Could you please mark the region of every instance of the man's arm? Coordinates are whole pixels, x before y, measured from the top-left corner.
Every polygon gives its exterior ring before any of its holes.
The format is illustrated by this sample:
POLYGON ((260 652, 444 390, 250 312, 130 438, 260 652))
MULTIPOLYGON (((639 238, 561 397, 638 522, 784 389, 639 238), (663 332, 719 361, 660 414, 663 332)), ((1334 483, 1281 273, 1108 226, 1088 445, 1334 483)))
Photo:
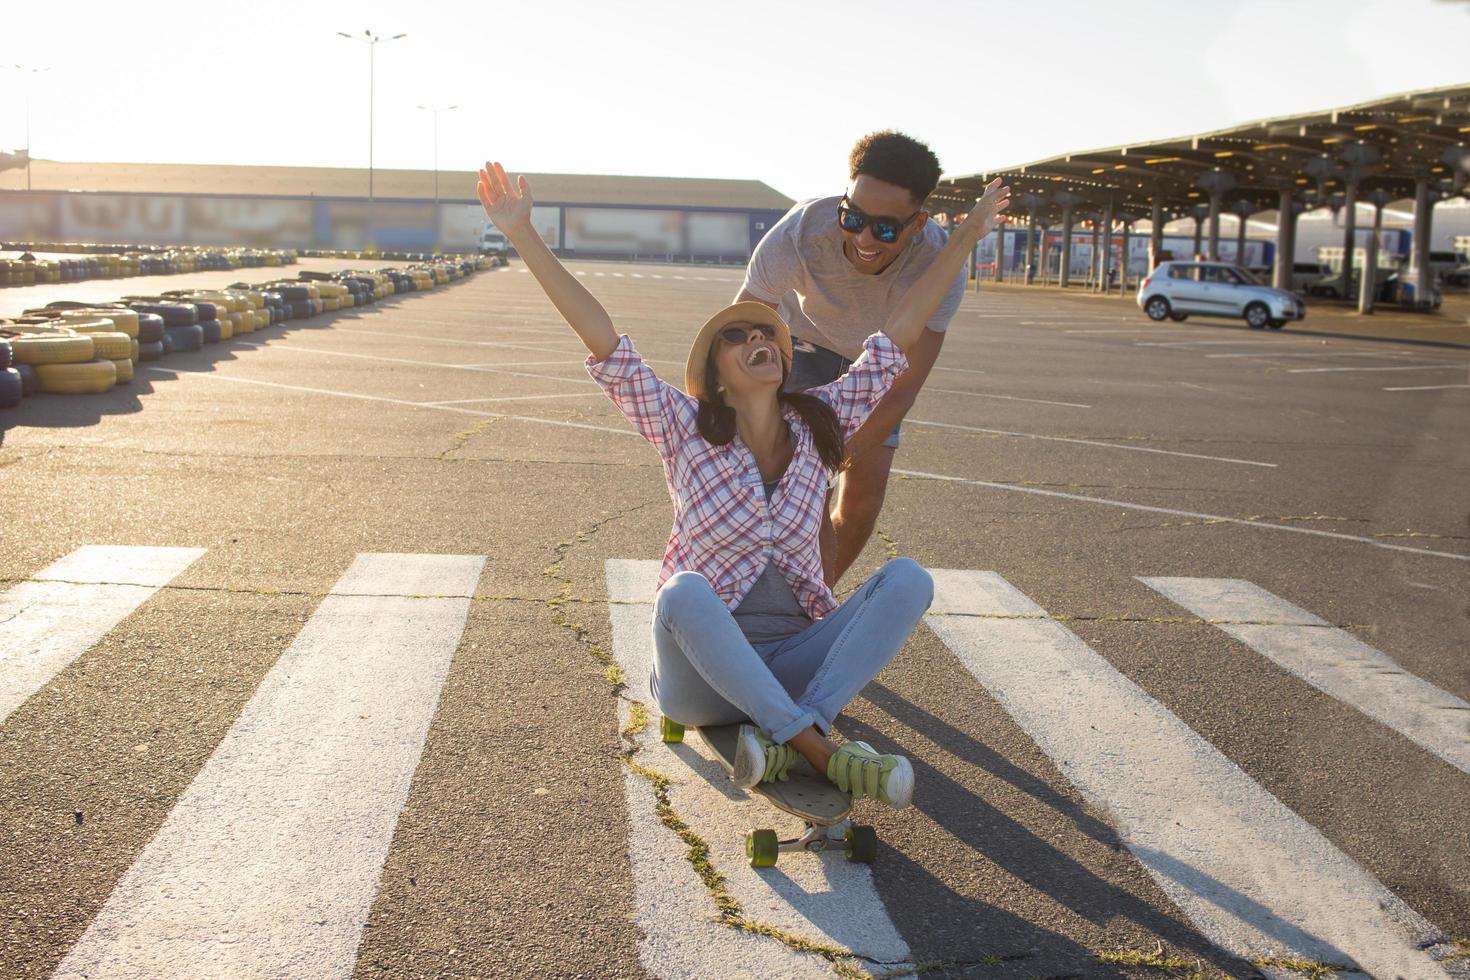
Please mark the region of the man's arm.
POLYGON ((893 383, 890 389, 859 428, 845 443, 845 453, 848 459, 857 458, 865 451, 881 444, 906 416, 938 358, 945 336, 944 332, 926 329, 910 351, 906 352, 909 366, 893 383))
POLYGON ((927 325, 939 309, 961 269, 972 254, 975 243, 992 229, 999 214, 1009 204, 1009 189, 997 177, 987 187, 983 196, 953 231, 939 253, 891 311, 883 331, 909 357, 927 331, 927 325))
POLYGON ((767 306, 774 310, 778 309, 780 303, 768 301, 769 300, 751 293, 748 289, 742 287, 734 302, 739 303, 748 301, 757 302, 767 306))

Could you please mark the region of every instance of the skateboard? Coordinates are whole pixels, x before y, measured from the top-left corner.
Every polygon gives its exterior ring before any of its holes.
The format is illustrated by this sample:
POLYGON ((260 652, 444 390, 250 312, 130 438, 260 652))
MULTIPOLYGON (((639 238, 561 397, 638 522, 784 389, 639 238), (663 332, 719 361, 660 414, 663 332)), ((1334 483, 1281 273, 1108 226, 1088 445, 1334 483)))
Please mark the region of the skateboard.
MULTIPOLYGON (((748 790, 779 810, 803 820, 806 830, 798 837, 780 839, 773 829, 752 829, 745 836, 746 854, 752 868, 774 867, 781 852, 817 852, 841 848, 850 862, 872 863, 877 856, 878 840, 873 826, 852 824, 849 818, 853 799, 822 776, 804 759, 798 759, 789 772, 787 780, 770 784, 760 783, 748 790)), ((733 776, 735 755, 740 725, 734 724, 696 728, 699 735, 728 773, 733 776)), ((663 717, 660 723, 662 740, 667 743, 680 743, 684 741, 685 726, 663 717)))

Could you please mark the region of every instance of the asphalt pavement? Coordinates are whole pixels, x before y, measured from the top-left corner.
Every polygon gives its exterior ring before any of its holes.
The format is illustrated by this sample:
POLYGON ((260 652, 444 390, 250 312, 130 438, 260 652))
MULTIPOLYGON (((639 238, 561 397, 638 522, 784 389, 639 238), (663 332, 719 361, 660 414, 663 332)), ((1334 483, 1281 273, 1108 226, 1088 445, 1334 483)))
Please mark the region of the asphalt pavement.
MULTIPOLYGON (((928 622, 837 724, 841 734, 911 756, 918 781, 911 809, 858 808, 883 843, 871 869, 832 853, 783 855, 776 869, 753 871, 741 860, 744 829, 793 823, 726 785, 696 740, 664 746, 645 687, 650 585, 672 512, 659 461, 585 375, 581 347, 519 263, 432 290, 269 329, 139 367, 136 381, 102 396, 35 396, 0 418, 0 976, 871 976, 1468 975, 1470 910, 1470 353, 1459 297, 1440 318, 1313 308, 1302 326, 1258 332, 1230 320, 1153 324, 1127 299, 994 285, 968 295, 904 432, 878 533, 838 591, 851 592, 890 556, 912 556, 941 584, 928 622)), ((738 268, 571 263, 662 377, 678 383, 691 333, 740 288, 738 268)), ((59 297, 89 299, 295 274, 287 268, 0 290, 0 316, 59 297)))

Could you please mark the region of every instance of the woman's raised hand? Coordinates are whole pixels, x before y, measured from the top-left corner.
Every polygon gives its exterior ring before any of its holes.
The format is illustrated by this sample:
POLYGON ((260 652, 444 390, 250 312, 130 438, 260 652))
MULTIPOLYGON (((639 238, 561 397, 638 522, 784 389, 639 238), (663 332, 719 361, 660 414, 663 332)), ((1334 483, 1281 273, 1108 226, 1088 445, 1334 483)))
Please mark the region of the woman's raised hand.
POLYGON ((501 163, 488 161, 478 174, 477 193, 487 215, 497 228, 509 238, 513 233, 530 229, 533 201, 525 176, 519 176, 513 188, 501 163))
POLYGON ((984 237, 998 224, 1000 215, 1009 205, 1010 187, 1002 183, 1001 178, 997 177, 987 184, 983 196, 975 202, 966 218, 959 224, 958 229, 970 235, 972 241, 977 241, 984 237))

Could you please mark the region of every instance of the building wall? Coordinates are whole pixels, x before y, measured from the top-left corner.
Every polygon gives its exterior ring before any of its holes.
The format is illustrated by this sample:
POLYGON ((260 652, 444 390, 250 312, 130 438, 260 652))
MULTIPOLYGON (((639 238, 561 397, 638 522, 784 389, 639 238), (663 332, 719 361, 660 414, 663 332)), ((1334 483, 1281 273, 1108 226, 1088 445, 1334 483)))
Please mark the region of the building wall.
MULTIPOLYGON (((64 192, 0 192, 0 240, 90 242, 112 244, 189 245, 362 249, 373 239, 385 250, 429 251, 437 246, 452 251, 474 250, 487 223, 479 203, 380 199, 371 205, 365 199, 290 198, 64 192)), ((533 223, 546 241, 562 255, 588 257, 747 260, 755 243, 783 212, 778 210, 563 205, 553 202, 533 208, 533 223)))

